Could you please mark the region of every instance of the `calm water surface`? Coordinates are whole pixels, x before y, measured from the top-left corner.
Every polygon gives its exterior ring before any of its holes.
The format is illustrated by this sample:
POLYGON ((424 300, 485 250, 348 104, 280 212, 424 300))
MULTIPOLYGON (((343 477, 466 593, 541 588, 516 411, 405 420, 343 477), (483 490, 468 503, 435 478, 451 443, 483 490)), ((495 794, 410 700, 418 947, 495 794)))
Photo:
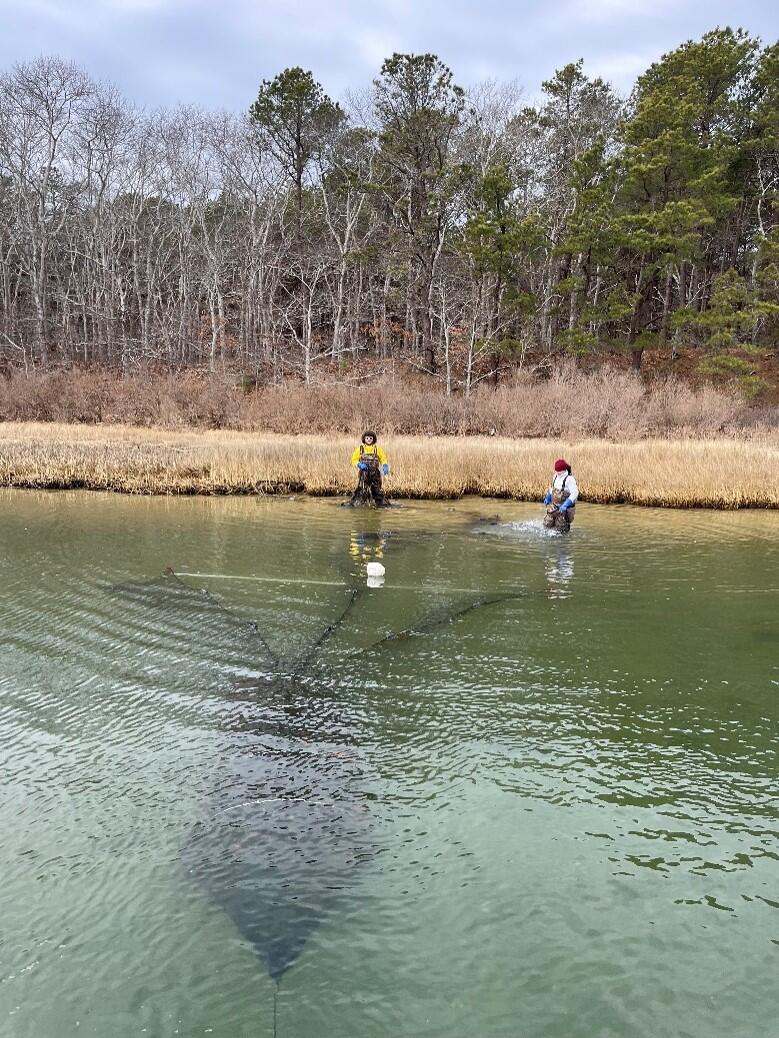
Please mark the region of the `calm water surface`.
POLYGON ((80 1036, 355 1036, 602 1038, 645 1036, 764 1038, 778 1033, 779 873, 778 861, 779 515, 581 507, 569 539, 543 534, 539 506, 482 502, 407 505, 385 513, 350 513, 329 500, 139 499, 93 494, 2 493, 0 720, 3 778, 0 788, 0 1035, 21 1038, 80 1036), (365 589, 364 566, 377 558, 387 567, 385 587, 365 589))

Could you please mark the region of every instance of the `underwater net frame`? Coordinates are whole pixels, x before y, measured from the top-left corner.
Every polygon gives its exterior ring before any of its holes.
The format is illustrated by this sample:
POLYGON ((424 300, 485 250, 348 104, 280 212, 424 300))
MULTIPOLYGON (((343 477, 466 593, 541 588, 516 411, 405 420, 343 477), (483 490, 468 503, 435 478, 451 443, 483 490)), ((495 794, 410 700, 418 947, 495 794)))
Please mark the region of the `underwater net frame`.
MULTIPOLYGON (((527 598, 527 592, 507 592, 494 595, 487 595, 442 611, 429 619, 416 622, 398 631, 391 631, 359 649, 349 651, 347 659, 433 631, 478 609, 527 598)), ((268 641, 261 632, 258 622, 246 617, 223 601, 221 597, 205 587, 194 587, 186 582, 183 577, 195 576, 205 579, 243 579, 263 580, 264 578, 249 578, 212 574, 177 573, 172 567, 166 567, 163 573, 165 577, 174 581, 183 589, 200 594, 225 615, 256 635, 274 665, 279 666, 283 659, 272 650, 268 641)), ((343 588, 350 591, 349 601, 341 613, 325 627, 308 649, 297 657, 291 670, 284 672, 286 676, 297 677, 325 643, 344 624, 367 588, 363 585, 355 586, 336 582, 310 581, 302 579, 267 578, 272 582, 282 584, 295 583, 304 585, 309 583, 343 588)), ((394 590, 418 590, 410 585, 396 585, 394 590)), ((461 593, 474 590, 453 588, 450 592, 461 593)))
MULTIPOLYGON (((251 777, 258 762, 247 749, 245 767, 239 763, 232 789, 239 788, 241 794, 211 817, 209 824, 182 852, 192 863, 187 870, 226 914, 265 965, 273 986, 273 1034, 277 1035, 279 989, 285 973, 294 965, 320 921, 341 908, 339 898, 349 896, 358 882, 357 867, 377 853, 360 847, 361 840, 369 844, 370 819, 361 819, 366 831, 355 833, 354 815, 349 816, 348 767, 344 770, 348 786, 335 785, 331 804, 318 798, 290 796, 284 789, 295 763, 283 751, 268 762, 275 796, 258 798, 251 777), (297 870, 295 887, 279 880, 290 841, 304 848, 312 866, 308 872, 297 870), (315 901, 318 908, 302 913, 301 903, 315 901)), ((210 614, 221 616, 231 629, 242 632, 258 647, 271 672, 262 685, 250 686, 255 696, 266 690, 275 712, 272 727, 275 737, 300 745, 299 713, 301 691, 305 702, 319 702, 312 682, 323 663, 318 654, 358 609, 367 588, 365 584, 279 579, 277 583, 322 583, 345 590, 348 601, 339 604, 330 622, 297 654, 289 656, 276 652, 260 623, 241 612, 208 588, 188 582, 194 574, 177 573, 168 565, 157 578, 112 587, 142 606, 168 606, 167 595, 173 595, 180 602, 205 603, 210 614)), ((432 632, 475 611, 528 597, 525 591, 473 596, 475 589, 447 589, 452 593, 467 593, 472 597, 436 610, 398 630, 390 630, 357 649, 348 649, 340 659, 345 661, 388 649, 432 632)), ((320 746, 315 737, 309 741, 315 766, 320 746)), ((325 762, 324 786, 333 779, 325 762)), ((202 579, 217 579, 217 575, 197 574, 202 579)), ((357 801, 357 812, 364 812, 366 806, 357 801)))

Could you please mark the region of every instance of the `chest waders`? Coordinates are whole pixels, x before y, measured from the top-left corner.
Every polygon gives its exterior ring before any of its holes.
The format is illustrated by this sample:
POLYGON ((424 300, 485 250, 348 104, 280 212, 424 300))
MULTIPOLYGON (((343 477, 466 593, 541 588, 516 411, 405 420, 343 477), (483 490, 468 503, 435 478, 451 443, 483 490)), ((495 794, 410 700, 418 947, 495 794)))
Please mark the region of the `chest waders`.
POLYGON ((551 504, 547 508, 547 513, 543 522, 545 528, 556 529, 560 532, 568 532, 574 520, 575 514, 575 504, 561 512, 560 506, 568 496, 565 490, 568 474, 559 489, 553 487, 551 504))
POLYGON ((355 506, 361 504, 381 507, 387 504, 382 487, 382 478, 381 467, 376 448, 370 452, 366 451, 365 444, 360 444, 360 461, 367 465, 367 469, 358 469, 358 484, 350 500, 350 505, 355 506))

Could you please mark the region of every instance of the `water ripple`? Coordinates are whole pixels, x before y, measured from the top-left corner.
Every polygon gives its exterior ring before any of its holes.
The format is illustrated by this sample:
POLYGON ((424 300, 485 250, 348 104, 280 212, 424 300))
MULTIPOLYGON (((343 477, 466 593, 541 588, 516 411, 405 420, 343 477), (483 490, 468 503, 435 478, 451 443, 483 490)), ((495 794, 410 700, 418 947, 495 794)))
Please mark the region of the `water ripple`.
POLYGON ((476 536, 472 502, 381 516, 348 516, 322 502, 127 501, 98 495, 8 497, 0 681, 2 872, 5 897, 0 952, 0 1034, 23 1038, 75 1035, 271 1034, 275 993, 279 1035, 544 1036, 666 1034, 755 1038, 773 1028, 771 953, 779 940, 777 766, 775 622, 767 609, 778 531, 772 518, 582 509, 570 539, 542 537, 535 506, 502 504, 501 526, 476 536), (388 566, 385 589, 361 595, 336 631, 324 633, 347 604, 371 551, 388 566), (257 575, 257 582, 162 577, 169 563, 191 572, 257 575), (475 597, 468 587, 517 595, 496 608, 464 610, 475 597), (381 640, 392 630, 409 632, 395 643, 381 640))

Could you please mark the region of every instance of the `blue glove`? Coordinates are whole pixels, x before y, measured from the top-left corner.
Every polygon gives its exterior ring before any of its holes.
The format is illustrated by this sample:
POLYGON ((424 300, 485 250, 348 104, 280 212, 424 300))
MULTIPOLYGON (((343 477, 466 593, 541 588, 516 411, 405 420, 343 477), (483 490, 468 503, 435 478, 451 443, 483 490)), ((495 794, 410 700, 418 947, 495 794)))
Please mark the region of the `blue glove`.
POLYGON ((548 491, 543 500, 543 504, 547 505, 551 503, 552 498, 552 494, 548 491))
POLYGON ((573 503, 569 497, 559 506, 559 512, 565 512, 568 508, 572 506, 573 503))
POLYGON ((367 463, 363 461, 359 461, 357 465, 358 470, 367 471, 368 467, 367 463))
POLYGON ((384 463, 382 466, 382 471, 385 476, 389 474, 390 469, 388 464, 384 463))

